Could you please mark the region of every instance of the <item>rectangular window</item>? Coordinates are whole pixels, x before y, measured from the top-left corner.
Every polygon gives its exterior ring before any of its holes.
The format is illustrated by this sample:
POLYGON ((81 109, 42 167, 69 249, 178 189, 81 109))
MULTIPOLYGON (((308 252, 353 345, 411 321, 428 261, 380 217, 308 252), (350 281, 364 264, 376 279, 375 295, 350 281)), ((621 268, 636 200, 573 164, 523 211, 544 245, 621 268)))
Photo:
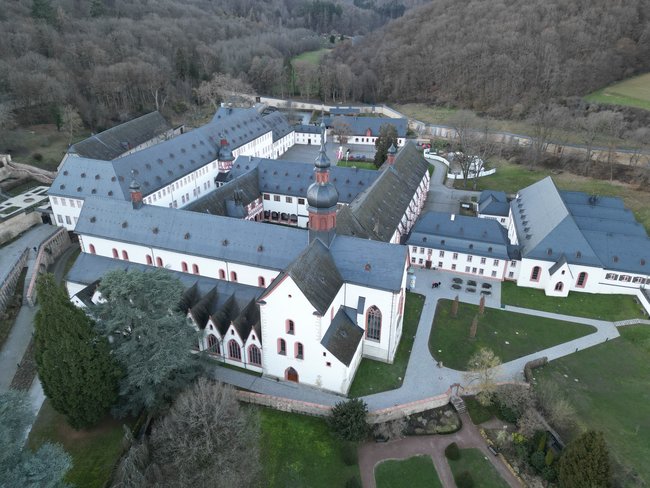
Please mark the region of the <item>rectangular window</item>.
POLYGON ((491 274, 492 277, 496 277, 497 275, 497 271, 492 271, 491 274))
POLYGON ((71 225, 71 221, 70 216, 66 216, 65 218, 66 222, 66 224, 71 225))
POLYGON ((423 260, 421 257, 418 261, 419 264, 423 264, 423 260))
POLYGON ((439 257, 442 257, 440 258, 444 257, 445 252, 444 251, 440 251, 439 253, 439 257))
POLYGON ((57 221, 62 224, 63 223, 63 219, 61 215, 57 215, 56 218, 57 216, 57 221))
POLYGON ((298 204, 303 205, 305 204, 305 199, 303 198, 298 198, 298 204))
POLYGON ((441 261, 438 262, 438 267, 441 268, 443 267, 443 262, 441 261))
POLYGON ((472 268, 472 273, 476 274, 477 272, 477 268, 475 267, 472 268))
POLYGON ((292 197, 285 197, 286 204, 287 203, 292 203, 292 197))
POLYGON ((514 273, 513 272, 509 272, 508 276, 509 278, 513 278, 514 277, 514 273))
POLYGON ((274 201, 279 202, 280 200, 280 196, 278 195, 274 195, 274 201))
POLYGON ((52 200, 54 204, 58 205, 58 198, 56 197, 52 197, 52 200))
POLYGON ((480 264, 484 264, 486 263, 486 259, 487 258, 483 257, 480 260, 480 264))
POLYGON ((483 275, 484 273, 484 269, 479 269, 479 275, 483 275))
POLYGON ((70 202, 70 206, 73 207, 75 206, 75 200, 71 199, 68 201, 70 202))
POLYGON ((511 261, 510 263, 511 267, 516 267, 516 261, 511 261))
POLYGON ((452 264, 451 267, 452 270, 456 270, 456 264, 452 264))
POLYGON ((413 257, 412 256, 411 261, 414 265, 416 263, 416 259, 417 258, 413 257))
POLYGON ((61 198, 61 202, 62 206, 67 206, 66 200, 65 198, 61 198))
POLYGON ((452 259, 456 260, 457 258, 458 260, 458 253, 453 253, 452 259))
POLYGON ((413 246, 412 249, 413 253, 417 253, 417 247, 413 246))
POLYGON ((268 194, 264 194, 263 197, 264 200, 270 200, 270 195, 268 194))
POLYGON ((77 207, 80 208, 82 207, 82 202, 81 200, 77 200, 76 203, 77 203, 77 207))
POLYGON ((420 247, 420 253, 424 254, 424 248, 422 247, 420 247))
POLYGON ((472 255, 468 255, 467 258, 467 262, 472 262, 473 257, 472 255))
POLYGON ((493 263, 494 266, 498 266, 499 264, 499 260, 495 259, 493 263))
POLYGON ((470 267, 468 266, 465 267, 465 272, 468 273, 470 272, 470 267))

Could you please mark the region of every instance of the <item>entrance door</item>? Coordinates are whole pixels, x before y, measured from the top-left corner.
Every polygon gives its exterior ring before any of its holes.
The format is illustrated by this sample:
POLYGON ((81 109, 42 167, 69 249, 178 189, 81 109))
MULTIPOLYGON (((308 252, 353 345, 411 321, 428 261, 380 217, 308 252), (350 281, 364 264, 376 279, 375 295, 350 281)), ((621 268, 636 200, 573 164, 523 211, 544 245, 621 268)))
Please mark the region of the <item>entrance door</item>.
POLYGON ((309 137, 308 142, 308 144, 311 145, 311 140, 309 137))
POLYGON ((298 383, 299 381, 298 374, 296 370, 294 368, 290 367, 285 371, 286 380, 298 383))
POLYGON ((425 263, 426 268, 429 269, 430 269, 432 265, 432 261, 428 260, 425 263))

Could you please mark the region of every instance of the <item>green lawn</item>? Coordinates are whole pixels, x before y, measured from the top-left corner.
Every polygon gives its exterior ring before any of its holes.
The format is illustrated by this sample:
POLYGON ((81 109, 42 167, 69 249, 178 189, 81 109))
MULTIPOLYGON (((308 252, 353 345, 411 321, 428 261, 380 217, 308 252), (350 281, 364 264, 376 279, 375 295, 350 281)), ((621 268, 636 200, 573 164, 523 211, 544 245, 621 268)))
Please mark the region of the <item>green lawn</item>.
POLYGON ((543 290, 521 287, 517 287, 514 282, 503 282, 502 287, 502 304, 570 315, 612 321, 643 317, 643 309, 637 302, 635 297, 628 295, 617 295, 595 294, 572 292, 565 298, 546 296, 543 290))
POLYGON ((318 488, 343 487, 352 476, 360 479, 358 465, 347 466, 343 461, 343 443, 333 437, 324 419, 260 408, 262 437, 261 442, 261 458, 263 466, 263 488, 286 487, 303 487, 318 488))
POLYGON ((457 460, 447 460, 454 475, 455 476, 464 471, 469 471, 474 480, 474 486, 479 486, 482 488, 508 488, 508 484, 501 476, 490 462, 479 449, 472 448, 470 449, 460 449, 461 457, 457 460))
POLYGON ((488 406, 482 406, 474 396, 462 397, 467 409, 467 410, 472 421, 475 425, 478 425, 488 421, 495 417, 497 413, 497 406, 493 403, 488 406))
POLYGON ((123 435, 122 422, 108 418, 95 428, 87 431, 74 431, 67 423, 64 417, 56 412, 46 400, 41 408, 28 439, 29 447, 36 448, 46 441, 59 442, 73 458, 73 466, 66 476, 65 481, 77 487, 92 488, 103 488, 109 479, 113 468, 122 453, 122 443, 123 435))
POLYGON ((424 296, 418 294, 407 292, 405 306, 402 336, 392 365, 385 363, 364 358, 361 362, 347 396, 354 397, 359 397, 379 392, 395 389, 400 387, 404 378, 409 358, 424 302, 424 296))
MULTIPOLYGON (((612 454, 619 462, 630 466, 639 473, 646 483, 650 483, 650 465, 647 461, 650 457, 650 416, 647 411, 650 400, 649 380, 650 376, 650 326, 628 326, 620 329, 621 337, 554 361, 535 371, 537 381, 548 380, 557 384, 567 399, 576 409, 578 421, 583 427, 603 431, 612 454)), ((641 483, 628 482, 623 486, 641 486, 641 483)))
POLYGON ((404 460, 392 460, 384 461, 377 465, 375 469, 376 488, 442 488, 442 484, 435 469, 433 462, 430 456, 421 455, 404 460))
POLYGON ((336 166, 343 167, 355 167, 360 169, 373 170, 377 170, 378 168, 372 162, 352 161, 339 160, 336 164, 336 166))
POLYGON ((650 110, 650 73, 646 73, 609 86, 593 93, 585 97, 586 100, 600 103, 631 106, 650 110))
POLYGON ((38 186, 48 186, 35 180, 30 179, 19 185, 10 189, 6 193, 12 196, 16 196, 38 186))
POLYGON ((478 314, 478 306, 460 303, 456 319, 451 316, 452 300, 439 300, 429 341, 429 347, 434 359, 443 361, 445 366, 459 370, 465 370, 470 357, 482 347, 490 348, 504 363, 526 355, 594 332, 595 328, 585 325, 553 320, 541 317, 512 313, 497 309, 486 308, 484 315, 479 317, 476 337, 472 340, 468 338, 474 316, 478 314))
POLYGON ((318 64, 323 56, 329 52, 332 48, 322 48, 318 50, 305 52, 293 58, 292 61, 306 61, 314 64, 318 64))

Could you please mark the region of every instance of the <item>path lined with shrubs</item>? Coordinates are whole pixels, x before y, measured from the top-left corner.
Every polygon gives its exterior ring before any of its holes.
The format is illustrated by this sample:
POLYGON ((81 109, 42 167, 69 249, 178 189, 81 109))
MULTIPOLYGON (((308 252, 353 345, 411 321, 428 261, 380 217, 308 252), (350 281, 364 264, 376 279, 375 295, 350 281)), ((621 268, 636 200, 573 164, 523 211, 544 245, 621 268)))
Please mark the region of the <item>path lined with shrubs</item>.
POLYGON ((445 448, 454 441, 460 449, 471 448, 476 448, 480 450, 510 487, 520 488, 521 484, 501 461, 488 450, 485 440, 481 436, 478 429, 472 422, 468 414, 464 413, 460 416, 464 426, 456 433, 445 435, 421 436, 412 436, 402 439, 385 443, 368 442, 360 446, 358 452, 358 458, 363 488, 376 488, 374 473, 375 467, 382 461, 392 459, 405 459, 422 454, 430 455, 443 486, 448 487, 455 486, 453 474, 445 456, 445 448))

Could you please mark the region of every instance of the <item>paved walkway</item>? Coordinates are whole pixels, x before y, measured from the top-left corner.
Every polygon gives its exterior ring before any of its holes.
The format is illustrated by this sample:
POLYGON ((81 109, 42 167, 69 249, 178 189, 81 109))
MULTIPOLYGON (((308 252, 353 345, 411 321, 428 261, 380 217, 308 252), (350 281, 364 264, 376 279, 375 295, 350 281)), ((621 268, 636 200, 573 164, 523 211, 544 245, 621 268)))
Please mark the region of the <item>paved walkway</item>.
POLYGON ((479 449, 507 483, 514 488, 519 488, 521 485, 499 458, 488 451, 486 443, 479 433, 478 429, 471 421, 467 413, 461 415, 463 426, 459 432, 447 435, 419 436, 411 436, 400 440, 383 443, 365 443, 357 450, 363 488, 376 488, 374 473, 375 467, 382 461, 390 459, 405 459, 419 455, 430 455, 442 484, 446 488, 454 488, 455 486, 452 473, 444 454, 445 449, 451 442, 456 442, 460 448, 475 448, 479 449))

